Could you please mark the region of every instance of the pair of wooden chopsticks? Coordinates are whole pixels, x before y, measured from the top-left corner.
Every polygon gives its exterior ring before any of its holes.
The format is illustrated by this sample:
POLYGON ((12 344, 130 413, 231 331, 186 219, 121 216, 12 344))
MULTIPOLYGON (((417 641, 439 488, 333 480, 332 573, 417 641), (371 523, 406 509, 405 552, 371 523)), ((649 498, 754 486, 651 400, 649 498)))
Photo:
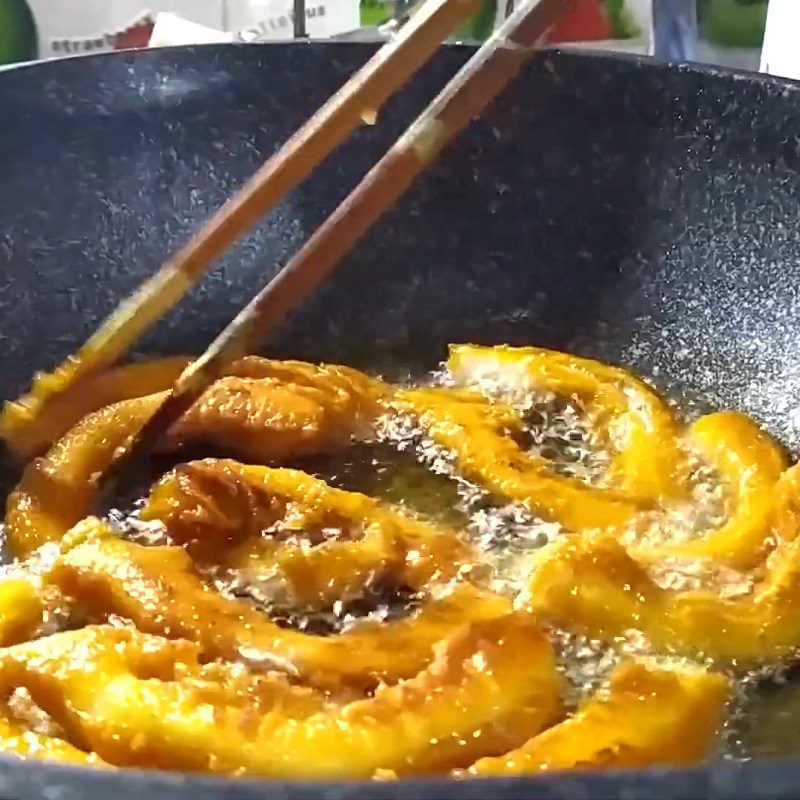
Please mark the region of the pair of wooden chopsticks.
MULTIPOLYGON (((561 15, 572 5, 572 0, 523 0, 522 4, 482 46, 269 284, 244 308, 201 356, 181 374, 168 396, 147 423, 118 454, 100 481, 107 494, 211 383, 221 375, 231 360, 252 351, 267 332, 308 296, 445 147, 471 120, 475 119, 515 75, 561 15)), ((114 363, 146 329, 178 301, 226 248, 254 225, 263 214, 303 179, 363 122, 372 122, 384 102, 433 54, 446 35, 476 12, 481 0, 428 0, 391 43, 384 46, 262 167, 237 196, 230 200, 162 270, 125 301, 75 355, 49 376, 40 377, 38 390, 18 402, 35 416, 38 405, 67 390, 79 377, 114 363), (41 391, 43 383, 55 387, 49 394, 41 391)))

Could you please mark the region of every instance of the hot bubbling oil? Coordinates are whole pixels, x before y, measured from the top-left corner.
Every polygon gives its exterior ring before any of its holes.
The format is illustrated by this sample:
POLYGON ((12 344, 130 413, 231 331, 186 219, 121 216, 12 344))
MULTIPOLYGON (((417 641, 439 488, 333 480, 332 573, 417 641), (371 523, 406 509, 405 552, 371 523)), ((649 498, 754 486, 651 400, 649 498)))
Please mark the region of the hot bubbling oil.
MULTIPOLYGON (((412 418, 393 415, 381 419, 374 439, 333 455, 306 459, 290 464, 345 490, 359 491, 403 508, 408 513, 461 531, 481 554, 475 575, 490 588, 523 603, 533 552, 568 533, 559 523, 539 518, 522 504, 501 501, 457 474, 450 454, 442 451, 412 418)), ((389 620, 414 612, 421 599, 387 575, 372 575, 360 595, 340 599, 326 610, 293 606, 289 591, 271 573, 249 568, 245 570, 210 570, 205 577, 221 593, 254 603, 281 624, 320 635, 333 635, 366 620, 389 620)), ((611 458, 577 403, 550 393, 523 392, 512 386, 483 381, 474 386, 488 398, 515 406, 523 421, 527 449, 548 461, 554 472, 603 488, 611 458)), ((736 680, 734 698, 715 758, 730 759, 798 754, 800 737, 793 723, 800 711, 800 686, 787 682, 785 667, 753 672, 736 680)), ((723 480, 697 453, 688 452, 691 501, 637 516, 623 535, 630 542, 688 541, 723 523, 729 510, 729 491, 723 480)), ((629 630, 612 647, 567 630, 550 630, 559 668, 567 685, 567 704, 572 707, 592 694, 623 656, 653 655, 641 632, 629 630)), ((650 568, 651 578, 663 588, 678 590, 711 588, 729 598, 753 592, 754 575, 723 567, 709 568, 699 561, 675 559, 650 568)), ((141 500, 125 511, 112 511, 109 519, 122 535, 150 545, 170 543, 163 525, 138 519, 141 500)), ((678 417, 685 423, 711 410, 694 399, 690 402, 669 401, 678 417)), ((423 383, 451 385, 449 374, 439 371, 423 383)), ((70 627, 55 605, 48 626, 70 627)), ((299 532, 290 546, 310 547, 315 544, 299 532)))

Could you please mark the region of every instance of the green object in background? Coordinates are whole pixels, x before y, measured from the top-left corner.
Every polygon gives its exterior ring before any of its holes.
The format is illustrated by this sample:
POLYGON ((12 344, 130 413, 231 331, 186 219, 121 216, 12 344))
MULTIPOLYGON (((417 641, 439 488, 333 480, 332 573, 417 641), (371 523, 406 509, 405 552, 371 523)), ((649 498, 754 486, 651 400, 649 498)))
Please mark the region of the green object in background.
POLYGON ((604 4, 613 39, 631 39, 639 35, 641 31, 629 8, 627 7, 626 0, 605 0, 604 4))
MULTIPOLYGON (((485 0, 481 11, 456 33, 455 38, 482 41, 488 38, 494 30, 495 23, 498 18, 504 19, 508 17, 519 4, 519 0, 485 0), (502 15, 497 14, 499 10, 503 11, 502 15)), ((629 9, 626 0, 604 0, 604 5, 613 39, 629 39, 639 35, 641 31, 629 9)))
POLYGON ((0 64, 6 64, 35 59, 37 55, 37 37, 35 24, 30 8, 25 0, 0 0, 0 64))
MULTIPOLYGON (((490 36, 493 31, 496 17, 496 0, 484 0, 482 8, 473 18, 454 33, 453 38, 460 41, 469 40, 483 41, 490 36)), ((372 27, 381 25, 392 18, 394 11, 394 3, 389 0, 360 0, 360 19, 362 27, 372 27)), ((418 2, 409 3, 412 9, 417 6, 418 2)), ((500 0, 511 4, 514 0, 500 0)))
POLYGON ((715 44, 729 47, 744 48, 758 48, 762 46, 766 21, 768 0, 703 0, 698 5, 698 20, 701 37, 715 44))
POLYGON ((390 4, 384 0, 361 0, 360 5, 360 21, 362 27, 372 27, 381 25, 387 21, 392 15, 392 8, 390 4))
MULTIPOLYGON (((454 33, 453 38, 459 41, 484 41, 492 34, 497 20, 507 18, 519 4, 521 0, 484 0, 478 13, 454 33)), ((629 0, 602 0, 609 26, 614 39, 629 39, 639 35, 641 31, 628 6, 629 0)), ((391 0, 360 0, 361 25, 365 27, 381 25, 392 17, 393 7, 391 0)))
MULTIPOLYGON (((496 4, 498 0, 484 0, 481 10, 464 26, 456 32, 455 37, 458 40, 470 40, 483 41, 489 37, 494 29, 497 12, 496 4)), ((501 3, 506 0, 500 0, 501 3)))

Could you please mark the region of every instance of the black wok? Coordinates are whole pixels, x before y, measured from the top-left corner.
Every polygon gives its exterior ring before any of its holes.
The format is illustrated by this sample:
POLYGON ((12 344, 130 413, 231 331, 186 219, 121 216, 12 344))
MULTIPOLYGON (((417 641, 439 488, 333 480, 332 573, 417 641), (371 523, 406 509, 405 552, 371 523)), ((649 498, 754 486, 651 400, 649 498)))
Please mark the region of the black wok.
MULTIPOLYGON (((790 82, 699 67, 667 68, 638 58, 548 53, 535 58, 486 119, 474 124, 346 262, 333 280, 270 344, 269 352, 384 369, 391 363, 416 371, 436 366, 448 341, 536 343, 604 358, 653 377, 667 390, 750 412, 794 451, 800 451, 800 315, 800 181, 800 87, 790 82)), ((0 74, 0 370, 5 398, 18 394, 36 368, 49 367, 75 348, 110 309, 180 244, 372 51, 372 44, 301 44, 186 48, 99 56, 23 67, 0 74)), ((311 798, 731 797, 747 799, 800 797, 800 762, 715 763, 701 769, 570 775, 480 783, 416 782, 330 785, 222 780, 130 771, 109 774, 1 760, 0 798, 311 798)), ((327 214, 438 88, 469 57, 469 48, 449 47, 381 114, 379 125, 364 129, 285 202, 140 346, 147 354, 198 352, 327 214)))

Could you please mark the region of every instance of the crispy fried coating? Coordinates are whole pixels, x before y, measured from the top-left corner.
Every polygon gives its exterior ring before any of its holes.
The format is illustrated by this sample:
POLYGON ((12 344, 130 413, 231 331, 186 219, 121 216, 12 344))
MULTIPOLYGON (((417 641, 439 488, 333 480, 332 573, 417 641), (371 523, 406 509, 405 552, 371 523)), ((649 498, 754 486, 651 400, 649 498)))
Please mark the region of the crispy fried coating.
POLYGON ((278 584, 287 586, 295 604, 321 606, 359 591, 374 574, 391 573, 399 584, 417 591, 433 580, 448 581, 475 563, 477 556, 453 531, 443 530, 403 514, 363 494, 336 489, 300 471, 241 464, 230 460, 207 459, 181 465, 156 483, 141 514, 142 519, 163 521, 172 541, 185 546, 195 562, 237 568, 258 568, 278 584))
POLYGON ((775 553, 764 578, 753 594, 737 598, 726 598, 713 591, 688 590, 675 592, 660 588, 650 577, 645 567, 632 558, 621 544, 611 537, 579 538, 563 541, 545 549, 537 560, 530 586, 530 602, 533 610, 541 618, 606 641, 612 641, 631 629, 643 632, 653 647, 662 652, 709 659, 724 666, 747 669, 759 664, 773 662, 795 654, 800 642, 800 539, 790 540, 775 553))
POLYGON ((337 688, 342 686, 373 687, 380 681, 392 682, 412 676, 431 662, 434 645, 455 628, 465 623, 496 619, 511 612, 511 602, 499 596, 462 582, 429 599, 417 614, 389 623, 366 621, 337 636, 321 637, 279 626, 246 602, 221 595, 203 582, 185 551, 179 547, 148 547, 121 540, 99 520, 90 518, 81 522, 65 540, 62 553, 50 569, 49 580, 100 620, 113 614, 131 620, 141 630, 175 638, 184 638, 198 643, 205 658, 243 658, 275 665, 315 685, 337 688))
POLYGON ((114 764, 287 777, 301 775, 316 778, 369 777, 381 768, 405 776, 466 765, 477 752, 498 751, 558 717, 560 688, 546 638, 528 615, 517 613, 486 624, 476 623, 454 631, 438 646, 431 667, 394 686, 381 686, 372 697, 340 704, 306 688, 292 686, 281 676, 257 676, 220 665, 213 671, 199 667, 197 646, 109 626, 91 627, 0 650, 0 688, 5 692, 22 685, 67 733, 69 738, 114 764))
MULTIPOLYGON (((377 402, 383 384, 345 367, 318 367, 298 362, 271 362, 249 357, 234 367, 243 377, 224 378, 212 385, 170 433, 168 444, 197 441, 231 449, 235 454, 267 463, 293 455, 325 451, 347 444, 370 423, 379 409, 377 402)), ((7 500, 6 519, 9 543, 17 556, 24 556, 48 541, 59 541, 66 531, 90 512, 96 489, 95 481, 130 436, 137 432, 162 401, 163 395, 155 394, 122 401, 89 414, 52 446, 46 455, 28 464, 20 482, 7 500)))
POLYGON ((670 668, 635 661, 624 663, 615 669, 606 686, 600 689, 570 718, 533 737, 522 746, 501 756, 481 759, 467 771, 470 776, 489 776, 531 774, 547 770, 581 769, 605 769, 659 765, 684 765, 696 763, 707 753, 721 724, 729 687, 724 677, 698 668, 685 666, 670 668))

